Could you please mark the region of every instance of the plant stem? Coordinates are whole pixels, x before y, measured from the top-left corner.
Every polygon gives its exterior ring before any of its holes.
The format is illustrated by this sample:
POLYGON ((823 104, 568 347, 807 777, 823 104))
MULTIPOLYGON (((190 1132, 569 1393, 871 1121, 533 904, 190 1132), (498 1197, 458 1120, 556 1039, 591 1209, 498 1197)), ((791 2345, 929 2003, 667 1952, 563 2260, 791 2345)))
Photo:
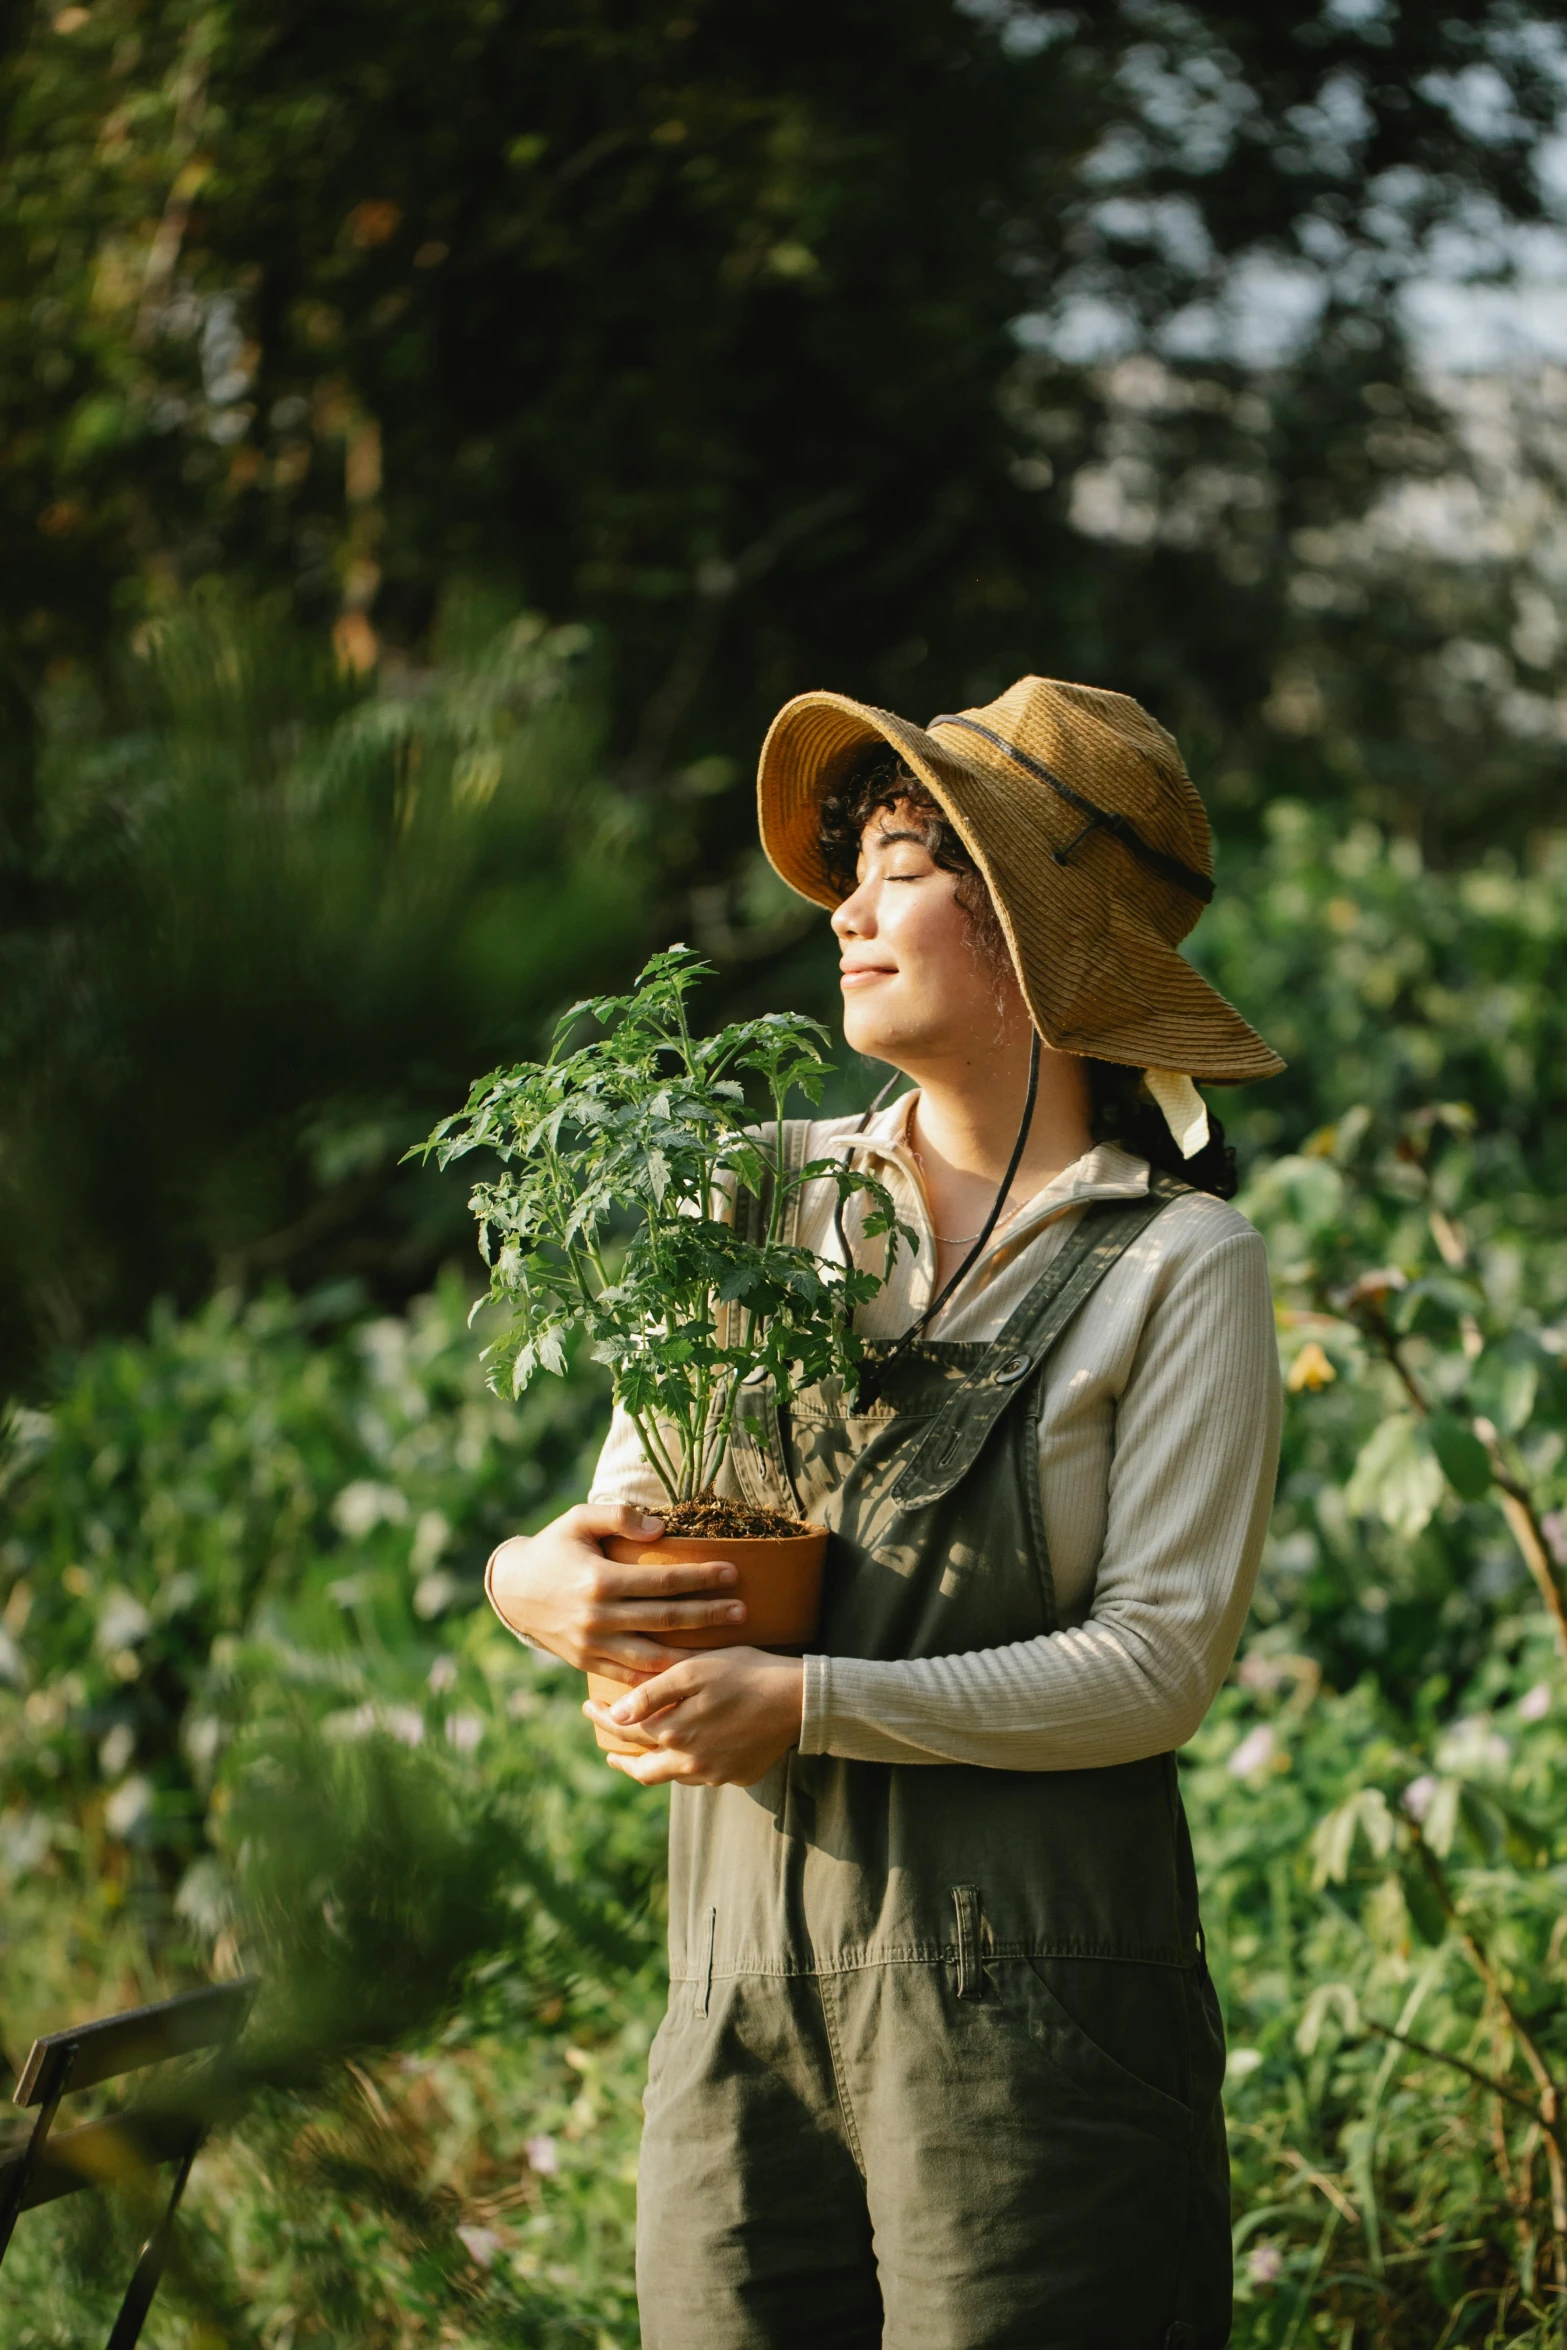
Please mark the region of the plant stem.
POLYGON ((783 1172, 785 1159, 784 1120, 784 1098, 775 1085, 771 1087, 774 1110, 774 1154, 772 1194, 767 1235, 769 1246, 776 1241, 780 1227, 783 1209, 783 1172))
POLYGON ((1418 1417, 1429 1418, 1430 1404, 1404 1358, 1400 1341, 1389 1323, 1381 1299, 1364 1300, 1354 1318, 1373 1340, 1397 1376, 1418 1417))
POLYGON ((1500 1458, 1499 1442, 1486 1446, 1492 1457, 1492 1476, 1499 1495, 1499 1506, 1551 1619, 1566 1662, 1567 1658, 1567 1594, 1549 1551, 1534 1502, 1525 1487, 1507 1471, 1500 1458))
POLYGON ((1542 2096, 1549 2095, 1552 2113, 1550 2126, 1554 2132, 1557 2092, 1553 2077, 1504 1989, 1492 1963, 1460 1915, 1447 1875, 1413 1819, 1404 1821, 1410 1844, 1447 1918, 1466 1953, 1501 2012, 1505 2015, 1542 2096))
POLYGON ((656 1432, 656 1422, 644 1420, 643 1416, 626 1406, 627 1416, 636 1432, 644 1453, 672 1503, 681 1499, 676 1473, 669 1467, 664 1447, 656 1432))
MULTIPOLYGON (((1417 1822, 1405 1822, 1412 1847, 1457 1938, 1497 2008, 1505 2016, 1517 2046, 1534 2081, 1538 2098, 1532 2113, 1542 2132, 1551 2194, 1551 2226, 1558 2295, 1567 2301, 1567 2168, 1561 2138, 1560 2093, 1550 2069, 1507 1994, 1492 1961, 1461 1918, 1445 1872, 1426 1843, 1417 1822)), ((1497 2084, 1486 2079, 1485 2085, 1496 2090, 1497 2084)))
POLYGON ((1487 2091, 1521 2111, 1538 2124, 1541 2118, 1536 2104, 1524 2093, 1488 2075, 1465 2060, 1387 2025, 1368 2019, 1366 2029, 1373 2034, 1396 2043, 1432 2060, 1456 2070, 1487 2091))
POLYGON ((726 1413, 720 1421, 718 1436, 718 1449, 704 1469, 704 1489, 715 1482, 724 1464, 731 1440, 730 1416, 726 1413))

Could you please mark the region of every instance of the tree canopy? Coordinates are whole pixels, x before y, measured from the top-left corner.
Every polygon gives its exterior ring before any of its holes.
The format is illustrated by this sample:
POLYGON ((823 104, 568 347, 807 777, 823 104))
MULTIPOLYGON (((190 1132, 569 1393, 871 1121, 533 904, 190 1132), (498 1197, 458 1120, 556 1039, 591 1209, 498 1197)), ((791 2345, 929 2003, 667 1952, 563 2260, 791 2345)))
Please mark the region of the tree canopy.
MULTIPOLYGON (((1363 0, 1287 10, 1098 0, 1047 11, 1000 0, 626 6, 439 0, 415 10, 243 0, 100 0, 23 17, 1 71, 7 138, 0 234, 0 392, 11 426, 0 497, 14 551, 0 593, 15 680, 84 652, 212 568, 287 586, 361 664, 380 641, 417 642, 453 570, 496 574, 552 618, 590 620, 614 650, 614 741, 634 783, 719 757, 746 765, 772 706, 805 684, 834 683, 915 713, 983 697, 1028 668, 1125 685, 1229 763, 1260 739, 1325 788, 1323 745, 1262 717, 1301 662, 1343 673, 1360 786, 1396 815, 1472 826, 1515 811, 1526 778, 1503 756, 1483 772, 1427 724, 1405 750, 1419 658, 1456 625, 1404 590, 1346 614, 1291 602, 1301 543, 1452 461, 1451 433, 1411 371, 1402 290, 1462 241, 1469 272, 1507 273, 1507 230, 1548 208, 1537 162, 1561 105, 1561 6, 1480 5, 1459 15, 1363 0), (1114 353, 1156 361, 1128 406, 1102 365, 1114 353)), ((744 821, 709 807, 689 852, 734 845, 744 821)))

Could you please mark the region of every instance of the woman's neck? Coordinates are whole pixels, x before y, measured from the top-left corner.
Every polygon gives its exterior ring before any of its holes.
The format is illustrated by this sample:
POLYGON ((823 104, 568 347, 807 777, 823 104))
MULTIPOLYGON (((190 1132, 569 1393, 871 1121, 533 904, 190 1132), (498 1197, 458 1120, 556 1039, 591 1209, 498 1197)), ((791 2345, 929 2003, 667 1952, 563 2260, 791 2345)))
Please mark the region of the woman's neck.
MULTIPOLYGON (((908 1134, 923 1176, 934 1231, 943 1242, 960 1244, 981 1229, 1015 1147, 1027 1093, 1029 1045, 1025 1036, 1018 1051, 988 1057, 984 1066, 963 1064, 913 1072, 920 1088, 908 1134)), ((1042 1046, 1035 1108, 1025 1146, 1003 1212, 1013 1212, 1091 1147, 1087 1075, 1079 1058, 1042 1046)))
MULTIPOLYGON (((1020 1054, 982 1072, 915 1072, 919 1088, 911 1138, 928 1167, 939 1165, 953 1175, 996 1184, 1002 1178, 1015 1146, 1027 1095, 1028 1055, 1026 1043, 1020 1054)), ((1035 1108, 1015 1183, 1037 1189, 1091 1148, 1087 1079, 1079 1059, 1042 1046, 1035 1108)))

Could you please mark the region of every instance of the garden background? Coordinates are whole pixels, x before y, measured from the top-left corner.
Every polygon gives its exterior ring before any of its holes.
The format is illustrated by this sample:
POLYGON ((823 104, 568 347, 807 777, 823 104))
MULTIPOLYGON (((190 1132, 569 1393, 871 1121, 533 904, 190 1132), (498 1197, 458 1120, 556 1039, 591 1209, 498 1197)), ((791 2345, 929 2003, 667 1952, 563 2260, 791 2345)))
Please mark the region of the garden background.
MULTIPOLYGON (((1230 2029, 1241 2346, 1560 2343, 1567 2288, 1560 2084, 1567 2074, 1567 1250, 1557 1204, 1567 1123, 1563 221, 1567 6, 975 0, 423 0, 96 0, 11 10, 0 33, 0 698, 0 1573, 0 2048, 14 2067, 35 2031, 254 1965, 266 1982, 230 2113, 194 2175, 178 2259, 146 2337, 157 2346, 633 2345, 629 2246, 642 2058, 660 2006, 661 1803, 602 1770, 565 1675, 510 1642, 480 1604, 488 1548, 582 1494, 605 1405, 592 1364, 513 1403, 488 1393, 465 1316, 479 1281, 460 1183, 402 1158, 484 1067, 536 1050, 561 1008, 678 936, 714 962, 711 1012, 834 1005, 824 927, 758 861, 747 778, 773 708, 821 683, 918 715, 982 701, 1028 669, 1130 689, 1178 733, 1220 831, 1219 893, 1194 952, 1291 1061, 1271 1086, 1217 1096, 1273 1257, 1289 1403, 1278 1512, 1237 1669, 1182 1766, 1230 2029)), ((0 2285, 5 2341, 27 2350, 99 2341, 135 2232, 134 2200, 83 2196, 23 2219, 0 2285)), ((871 1072, 843 1065, 834 1103, 863 1101, 871 1072)))

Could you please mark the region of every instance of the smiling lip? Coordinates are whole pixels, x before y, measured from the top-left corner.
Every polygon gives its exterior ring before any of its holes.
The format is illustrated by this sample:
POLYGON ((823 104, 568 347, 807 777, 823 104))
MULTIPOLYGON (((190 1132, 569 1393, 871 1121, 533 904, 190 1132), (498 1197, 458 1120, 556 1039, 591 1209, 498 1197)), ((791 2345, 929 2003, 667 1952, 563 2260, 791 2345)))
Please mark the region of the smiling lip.
POLYGON ((848 987, 896 975, 896 966, 849 965, 843 964, 841 968, 841 986, 848 987))

